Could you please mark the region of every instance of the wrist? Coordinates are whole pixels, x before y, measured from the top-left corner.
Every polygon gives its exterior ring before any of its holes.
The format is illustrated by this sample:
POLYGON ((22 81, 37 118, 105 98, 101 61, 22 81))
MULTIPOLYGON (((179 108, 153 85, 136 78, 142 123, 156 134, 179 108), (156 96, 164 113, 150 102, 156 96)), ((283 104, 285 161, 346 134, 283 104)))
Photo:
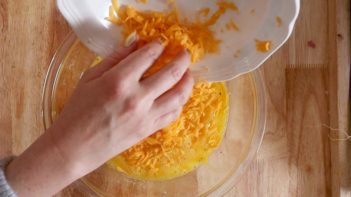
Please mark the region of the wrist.
POLYGON ((56 193, 68 185, 75 180, 79 178, 79 176, 72 168, 72 163, 65 161, 53 145, 50 139, 50 135, 46 133, 39 138, 39 139, 17 158, 10 162, 6 170, 7 179, 9 183, 19 196, 50 196, 56 193))
POLYGON ((61 127, 60 124, 54 124, 47 132, 47 134, 51 145, 52 152, 59 157, 64 164, 67 169, 72 176, 79 178, 85 175, 91 171, 88 166, 83 160, 84 156, 81 146, 80 147, 81 142, 77 142, 76 138, 70 134, 73 133, 71 128, 61 127))

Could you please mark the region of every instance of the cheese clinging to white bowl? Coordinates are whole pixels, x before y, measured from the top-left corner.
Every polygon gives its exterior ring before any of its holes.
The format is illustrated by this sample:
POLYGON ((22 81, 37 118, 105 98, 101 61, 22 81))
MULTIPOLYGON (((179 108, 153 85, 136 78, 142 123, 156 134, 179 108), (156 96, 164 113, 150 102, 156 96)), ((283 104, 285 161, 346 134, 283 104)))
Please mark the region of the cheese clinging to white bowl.
MULTIPOLYGON (((191 69, 195 77, 211 81, 218 81, 229 80, 255 69, 271 56, 274 52, 282 46, 291 34, 300 8, 300 0, 227 0, 230 2, 235 2, 239 10, 236 12, 227 12, 221 16, 218 22, 210 28, 215 34, 217 39, 223 41, 219 47, 220 53, 209 54, 201 60, 195 63, 191 69), (265 41, 270 41, 270 50, 263 52, 256 50, 256 40, 265 41), (222 31, 232 19, 240 31, 222 31), (277 23, 277 17, 281 23, 278 27, 277 23)), ((91 0, 87 1, 75 0, 57 0, 57 4, 61 12, 67 20, 84 44, 99 55, 106 56, 123 43, 122 29, 106 20, 109 13, 109 8, 111 4, 111 0, 91 0)), ((177 0, 175 3, 182 16, 192 20, 196 17, 197 13, 204 8, 209 8, 208 14, 211 15, 216 11, 218 1, 214 0, 177 0)), ((121 7, 126 6, 131 6, 142 11, 155 11, 162 12, 169 11, 169 6, 168 1, 150 0, 146 4, 133 0, 120 0, 121 7)))

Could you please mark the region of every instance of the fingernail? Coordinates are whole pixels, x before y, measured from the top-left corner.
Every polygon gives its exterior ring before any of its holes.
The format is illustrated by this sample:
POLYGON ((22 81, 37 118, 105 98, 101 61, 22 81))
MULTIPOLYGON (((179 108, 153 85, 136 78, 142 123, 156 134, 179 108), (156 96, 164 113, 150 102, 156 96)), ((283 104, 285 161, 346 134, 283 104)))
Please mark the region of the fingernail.
POLYGON ((166 42, 161 39, 162 38, 158 38, 153 41, 165 47, 166 46, 166 42))
POLYGON ((177 54, 180 56, 184 56, 185 55, 189 57, 191 57, 191 54, 189 50, 188 49, 184 49, 177 54))
POLYGON ((196 71, 193 71, 189 69, 189 74, 194 81, 194 84, 201 82, 207 82, 207 81, 201 74, 196 71))
POLYGON ((190 50, 186 48, 186 49, 183 50, 190 55, 191 53, 191 51, 190 50))
POLYGON ((187 75, 192 79, 194 79, 194 77, 192 72, 189 68, 186 72, 186 76, 187 75))
POLYGON ((184 50, 180 52, 179 55, 180 56, 186 56, 189 61, 189 67, 192 62, 192 57, 190 52, 188 52, 190 51, 186 49, 182 49, 184 50))
POLYGON ((124 43, 124 46, 127 48, 131 46, 136 42, 137 38, 138 37, 136 32, 135 31, 133 32, 130 34, 129 34, 124 43))

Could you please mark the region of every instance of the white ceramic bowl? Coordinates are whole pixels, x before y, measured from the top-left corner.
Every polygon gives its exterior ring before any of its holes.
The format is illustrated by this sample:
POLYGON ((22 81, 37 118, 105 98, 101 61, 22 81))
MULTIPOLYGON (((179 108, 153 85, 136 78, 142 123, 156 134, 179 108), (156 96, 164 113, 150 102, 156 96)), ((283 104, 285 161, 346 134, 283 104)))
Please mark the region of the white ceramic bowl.
MULTIPOLYGON (((238 13, 227 12, 212 28, 218 38, 223 41, 220 48, 220 53, 216 55, 208 55, 201 61, 194 65, 192 70, 196 77, 200 77, 209 81, 220 81, 229 80, 240 75, 254 70, 273 54, 289 37, 292 31, 299 12, 300 4, 300 0, 230 0, 236 3, 239 9, 238 13), (272 41, 272 48, 268 52, 263 53, 256 50, 255 39, 272 41), (230 31, 220 32, 220 30, 232 17, 240 28, 239 32, 230 31), (279 28, 276 21, 276 17, 281 17, 282 24, 279 28), (236 52, 240 50, 240 55, 235 57, 236 52)), ((74 30, 82 42, 91 50, 100 55, 105 56, 111 53, 115 48, 121 44, 121 38, 120 29, 106 20, 111 2, 110 0, 57 0, 58 8, 74 30)), ((216 0, 175 0, 182 16, 193 17, 196 12, 202 8, 207 7, 211 8, 212 13, 216 10, 216 0)), ((149 3, 145 4, 136 3, 136 0, 119 0, 121 5, 131 5, 141 10, 150 10, 163 11, 167 9, 167 0, 149 0, 149 3)))
MULTIPOLYGON (((219 22, 212 26, 212 30, 216 33, 216 37, 224 41, 221 45, 221 53, 213 55, 208 55, 201 61, 196 64, 192 67, 193 73, 198 76, 209 81, 222 81, 231 79, 245 73, 252 71, 258 67, 278 49, 280 48, 289 37, 293 29, 300 7, 300 0, 233 0, 239 8, 239 13, 228 12, 220 18, 219 22), (272 41, 272 47, 270 51, 263 53, 256 50, 255 39, 268 40, 272 41), (237 32, 231 31, 226 31, 222 34, 220 31, 228 20, 233 17, 241 30, 237 32), (282 24, 279 28, 276 21, 277 16, 281 18, 282 24), (240 50, 240 55, 235 57, 235 54, 240 50)), ((115 47, 121 44, 121 38, 120 29, 106 20, 111 0, 57 0, 58 8, 82 41, 89 49, 100 55, 105 56, 111 53, 115 47)), ((176 0, 177 4, 182 16, 193 17, 196 12, 202 8, 207 7, 212 8, 211 11, 216 10, 216 5, 214 0, 176 0)), ((142 4, 138 3, 134 0, 120 0, 120 5, 131 5, 141 10, 152 10, 163 11, 167 9, 166 0, 151 0, 146 4, 142 4)))
MULTIPOLYGON (((289 37, 293 29, 300 7, 300 0, 231 0, 236 3, 239 9, 238 13, 227 12, 212 29, 216 34, 216 37, 224 41, 222 45, 220 54, 216 55, 209 55, 192 67, 193 73, 198 76, 209 81, 222 81, 231 79, 240 75, 254 70, 273 54, 276 50, 280 48, 289 37), (272 41, 272 49, 266 53, 258 52, 255 47, 255 39, 268 40, 272 41), (228 20, 233 17, 240 29, 240 32, 228 31, 221 33, 220 30, 228 20), (276 17, 280 17, 282 21, 282 26, 278 27, 276 23, 276 17), (234 58, 236 51, 240 51, 240 55, 234 58)), ((105 56, 111 53, 115 47, 121 43, 120 29, 106 20, 111 0, 57 0, 57 4, 60 11, 72 27, 82 42, 91 50, 100 55, 105 56)), ((206 7, 212 8, 211 11, 216 10, 216 0, 176 0, 177 5, 181 12, 181 16, 193 17, 196 12, 200 9, 206 7)), ((145 4, 136 3, 136 0, 119 0, 121 5, 131 5, 141 10, 153 10, 162 11, 168 8, 166 5, 167 0, 149 0, 149 3, 145 4)))

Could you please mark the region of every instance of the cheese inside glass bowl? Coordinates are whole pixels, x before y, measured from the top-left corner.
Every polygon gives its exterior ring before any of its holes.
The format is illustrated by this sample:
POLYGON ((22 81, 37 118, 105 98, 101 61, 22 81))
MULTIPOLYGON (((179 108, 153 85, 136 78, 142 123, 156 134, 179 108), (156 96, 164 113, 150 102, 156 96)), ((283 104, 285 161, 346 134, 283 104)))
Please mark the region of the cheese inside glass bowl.
MULTIPOLYGON (((164 180, 138 180, 127 175, 112 168, 108 165, 104 165, 75 183, 72 192, 77 192, 86 196, 197 196, 216 196, 221 195, 233 187, 254 157, 261 143, 264 131, 265 121, 265 109, 264 88, 262 80, 259 72, 253 72, 225 83, 228 94, 228 115, 222 140, 220 145, 210 156, 208 161, 189 172, 181 176, 172 179, 164 180)), ((70 34, 54 56, 48 72, 44 87, 43 104, 44 123, 45 128, 49 128, 58 112, 57 106, 62 106, 70 96, 83 71, 90 67, 97 56, 79 42, 74 34, 70 34)))

